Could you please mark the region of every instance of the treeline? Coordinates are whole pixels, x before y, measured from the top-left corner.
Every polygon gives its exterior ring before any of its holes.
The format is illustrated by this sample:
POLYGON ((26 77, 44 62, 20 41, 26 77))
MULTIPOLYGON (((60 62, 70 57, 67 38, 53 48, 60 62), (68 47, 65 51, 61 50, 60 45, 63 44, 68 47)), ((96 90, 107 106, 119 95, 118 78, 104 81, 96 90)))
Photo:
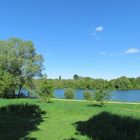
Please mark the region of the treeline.
POLYGON ((123 76, 121 77, 120 77, 116 79, 109 80, 99 79, 95 79, 88 77, 79 77, 75 79, 75 78, 67 80, 65 79, 48 79, 48 83, 52 85, 53 85, 54 88, 66 88, 70 87, 68 88, 79 89, 86 89, 84 90, 93 89, 99 89, 101 87, 105 89, 110 89, 123 90, 136 89, 140 89, 140 77, 136 78, 130 78, 123 76))

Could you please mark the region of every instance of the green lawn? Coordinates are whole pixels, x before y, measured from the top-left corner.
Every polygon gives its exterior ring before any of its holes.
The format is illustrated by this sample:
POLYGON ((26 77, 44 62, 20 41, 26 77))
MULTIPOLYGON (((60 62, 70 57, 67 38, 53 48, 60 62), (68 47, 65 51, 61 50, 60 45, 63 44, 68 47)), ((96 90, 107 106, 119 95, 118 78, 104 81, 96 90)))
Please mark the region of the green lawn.
POLYGON ((0 99, 0 140, 112 140, 140 140, 140 104, 135 105, 131 104, 107 104, 103 107, 95 106, 87 102, 77 102, 67 101, 69 102, 61 101, 53 101, 47 104, 43 103, 39 100, 35 99, 16 99, 4 100, 0 99))

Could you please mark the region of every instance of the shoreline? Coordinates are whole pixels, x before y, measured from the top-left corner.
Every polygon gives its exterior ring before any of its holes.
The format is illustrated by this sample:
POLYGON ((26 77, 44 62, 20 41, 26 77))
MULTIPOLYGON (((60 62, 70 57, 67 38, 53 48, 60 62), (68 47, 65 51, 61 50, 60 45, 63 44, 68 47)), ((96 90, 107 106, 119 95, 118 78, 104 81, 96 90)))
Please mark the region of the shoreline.
MULTIPOLYGON (((140 105, 140 102, 127 102, 113 101, 105 101, 105 103, 110 103, 110 104, 114 103, 115 104, 133 104, 140 105)), ((52 98, 52 100, 59 101, 65 101, 69 102, 67 101, 71 102, 69 101, 76 102, 87 102, 89 101, 83 100, 69 99, 62 99, 52 98)), ((94 100, 93 102, 95 102, 94 100)))

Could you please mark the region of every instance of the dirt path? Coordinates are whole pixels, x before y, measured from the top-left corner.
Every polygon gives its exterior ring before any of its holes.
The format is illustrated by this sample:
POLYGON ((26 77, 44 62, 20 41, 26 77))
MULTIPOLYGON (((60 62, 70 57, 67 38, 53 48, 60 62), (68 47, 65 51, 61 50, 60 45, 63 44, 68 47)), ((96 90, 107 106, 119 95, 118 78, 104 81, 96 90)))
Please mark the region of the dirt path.
MULTIPOLYGON (((62 101, 68 101, 81 102, 88 102, 86 100, 82 100, 68 99, 58 99, 54 98, 51 100, 62 101)), ((122 104, 139 104, 140 106, 140 103, 130 102, 117 102, 113 101, 109 101, 105 103, 109 103, 122 104)))

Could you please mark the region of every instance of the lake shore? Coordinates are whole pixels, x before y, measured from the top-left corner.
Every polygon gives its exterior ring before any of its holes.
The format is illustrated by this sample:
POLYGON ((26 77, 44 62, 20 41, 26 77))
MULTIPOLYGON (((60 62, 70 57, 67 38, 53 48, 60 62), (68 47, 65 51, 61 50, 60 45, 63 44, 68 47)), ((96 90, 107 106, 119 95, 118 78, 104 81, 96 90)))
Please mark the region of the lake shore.
MULTIPOLYGON (((76 102, 91 102, 89 101, 83 100, 69 99, 60 99, 52 98, 52 100, 59 101, 66 101, 71 102, 69 101, 76 102)), ((140 104, 140 103, 136 102, 126 102, 112 101, 107 101, 104 103, 109 103, 113 104, 111 103, 118 104, 140 104)), ((94 104, 94 101, 93 102, 94 104)))

